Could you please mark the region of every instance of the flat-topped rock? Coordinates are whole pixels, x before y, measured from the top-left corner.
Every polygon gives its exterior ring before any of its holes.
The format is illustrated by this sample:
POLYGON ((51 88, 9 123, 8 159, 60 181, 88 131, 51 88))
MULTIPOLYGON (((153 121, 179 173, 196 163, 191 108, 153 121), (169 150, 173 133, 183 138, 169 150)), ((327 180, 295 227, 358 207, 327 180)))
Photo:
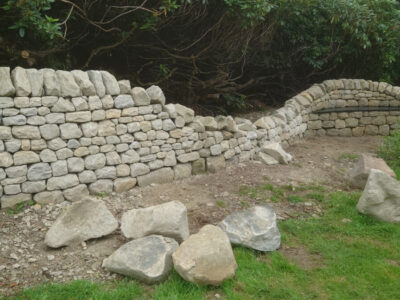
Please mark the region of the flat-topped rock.
POLYGON ((166 279, 172 268, 172 254, 179 246, 177 242, 170 238, 157 235, 146 236, 132 241, 125 244, 117 250, 110 256, 103 261, 103 267, 109 271, 121 274, 149 284, 160 282, 166 279))
POLYGON ((64 211, 57 219, 46 234, 45 239, 45 244, 50 247, 57 248, 70 245, 77 244, 90 239, 97 238, 110 234, 118 228, 118 222, 107 208, 102 200, 85 199, 75 202, 64 211))
POLYGON ((172 201, 170 202, 145 208, 131 210, 124 213, 121 220, 121 231, 125 237, 134 239, 153 234, 157 234, 173 238, 177 241, 181 242, 186 239, 189 235, 187 212, 186 206, 177 201, 172 201))

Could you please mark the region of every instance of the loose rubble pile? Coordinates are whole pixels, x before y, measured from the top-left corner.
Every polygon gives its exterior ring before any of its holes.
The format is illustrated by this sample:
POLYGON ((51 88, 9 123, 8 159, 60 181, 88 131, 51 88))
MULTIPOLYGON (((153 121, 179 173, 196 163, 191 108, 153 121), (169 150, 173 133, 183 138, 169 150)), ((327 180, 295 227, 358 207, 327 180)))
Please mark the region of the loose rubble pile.
MULTIPOLYGON (((106 270, 124 275, 148 283, 155 283, 166 279, 174 264, 175 269, 185 280, 198 284, 220 285, 225 279, 233 277, 237 266, 231 246, 231 243, 248 247, 261 251, 272 251, 278 249, 280 245, 280 235, 276 222, 275 212, 268 206, 257 206, 246 211, 234 213, 221 222, 219 226, 209 225, 203 226, 197 234, 189 235, 187 212, 186 207, 177 200, 163 204, 141 209, 134 209, 124 213, 121 220, 121 231, 125 237, 132 240, 122 246, 103 261, 102 265, 106 270)), ((117 229, 119 224, 101 200, 85 199, 74 203, 61 214, 46 234, 45 242, 47 246, 54 248, 76 244, 91 239, 108 235, 117 229)))

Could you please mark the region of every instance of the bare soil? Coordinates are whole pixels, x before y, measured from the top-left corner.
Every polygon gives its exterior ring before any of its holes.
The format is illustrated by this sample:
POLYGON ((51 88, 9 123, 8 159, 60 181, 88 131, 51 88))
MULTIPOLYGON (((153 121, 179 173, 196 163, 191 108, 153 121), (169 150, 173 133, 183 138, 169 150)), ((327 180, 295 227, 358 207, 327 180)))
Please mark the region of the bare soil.
MULTIPOLYGON (((187 207, 191 233, 195 233, 204 224, 216 224, 232 212, 252 206, 265 201, 274 207, 279 219, 312 217, 323 215, 323 207, 316 201, 301 203, 293 203, 286 201, 272 202, 262 194, 254 193, 253 188, 268 183, 274 186, 292 189, 306 185, 321 185, 331 190, 351 190, 347 184, 346 175, 353 165, 355 154, 368 153, 375 153, 382 140, 378 137, 318 137, 301 141, 286 150, 294 156, 294 162, 288 165, 267 166, 255 161, 230 165, 216 174, 202 174, 168 184, 136 188, 126 193, 109 195, 103 198, 109 208, 119 220, 123 212, 133 208, 145 207, 174 200, 182 201, 187 207)), ((47 282, 63 282, 77 279, 106 280, 119 277, 115 274, 107 273, 101 266, 103 259, 127 241, 118 231, 104 238, 89 241, 80 245, 58 249, 49 249, 44 243, 45 233, 61 212, 69 203, 65 202, 55 205, 25 207, 20 213, 12 214, 6 210, 0 211, 0 293, 7 296, 23 288, 47 282)), ((280 252, 291 260, 303 262, 305 270, 319 265, 317 257, 300 248, 293 249, 283 246, 280 252)))

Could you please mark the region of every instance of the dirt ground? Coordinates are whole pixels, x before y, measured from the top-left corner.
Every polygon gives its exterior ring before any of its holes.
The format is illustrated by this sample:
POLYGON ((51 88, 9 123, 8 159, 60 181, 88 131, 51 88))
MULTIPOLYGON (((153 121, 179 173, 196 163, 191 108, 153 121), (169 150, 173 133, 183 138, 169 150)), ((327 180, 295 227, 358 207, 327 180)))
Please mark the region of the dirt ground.
MULTIPOLYGON (((264 201, 273 206, 280 220, 296 217, 306 217, 317 216, 323 213, 322 208, 317 202, 293 203, 285 201, 273 202, 260 196, 251 193, 253 187, 268 183, 274 186, 290 186, 294 189, 306 184, 322 185, 331 190, 350 190, 347 184, 346 175, 354 164, 355 154, 368 153, 375 153, 382 139, 378 137, 318 137, 301 141, 285 150, 294 156, 294 162, 288 165, 267 166, 255 161, 230 165, 216 174, 206 174, 194 176, 187 179, 168 184, 136 188, 126 193, 109 195, 103 198, 112 212, 119 220, 123 212, 133 208, 145 207, 174 200, 182 201, 187 207, 191 234, 206 224, 216 224, 233 211, 243 209, 264 201)), ((120 277, 101 269, 102 260, 127 241, 118 231, 104 238, 89 241, 80 245, 53 250, 44 245, 45 233, 63 209, 70 204, 65 202, 57 205, 31 206, 16 214, 11 214, 6 210, 0 211, 0 293, 6 295, 12 294, 25 287, 49 282, 63 282, 77 279, 106 280, 120 277)), ((312 260, 303 268, 310 268, 315 263, 314 258, 310 258, 304 249, 290 249, 283 245, 280 252, 292 259, 301 256, 307 258, 298 261, 312 260)))

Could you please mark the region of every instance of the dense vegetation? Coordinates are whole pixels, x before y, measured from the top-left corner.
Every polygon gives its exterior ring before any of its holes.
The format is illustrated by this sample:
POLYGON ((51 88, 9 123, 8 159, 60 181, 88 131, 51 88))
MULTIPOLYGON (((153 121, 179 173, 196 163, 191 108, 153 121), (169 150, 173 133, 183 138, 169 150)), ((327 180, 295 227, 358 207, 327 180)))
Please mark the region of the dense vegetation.
POLYGON ((0 10, 0 65, 21 65, 27 67, 52 67, 57 69, 96 68, 111 70, 121 78, 128 78, 136 85, 158 84, 165 90, 169 98, 194 106, 207 107, 215 112, 217 107, 229 110, 240 108, 246 103, 274 104, 303 89, 309 84, 328 78, 347 77, 372 79, 398 83, 400 79, 400 4, 393 0, 117 0, 112 2, 104 0, 3 0, 0 10))

